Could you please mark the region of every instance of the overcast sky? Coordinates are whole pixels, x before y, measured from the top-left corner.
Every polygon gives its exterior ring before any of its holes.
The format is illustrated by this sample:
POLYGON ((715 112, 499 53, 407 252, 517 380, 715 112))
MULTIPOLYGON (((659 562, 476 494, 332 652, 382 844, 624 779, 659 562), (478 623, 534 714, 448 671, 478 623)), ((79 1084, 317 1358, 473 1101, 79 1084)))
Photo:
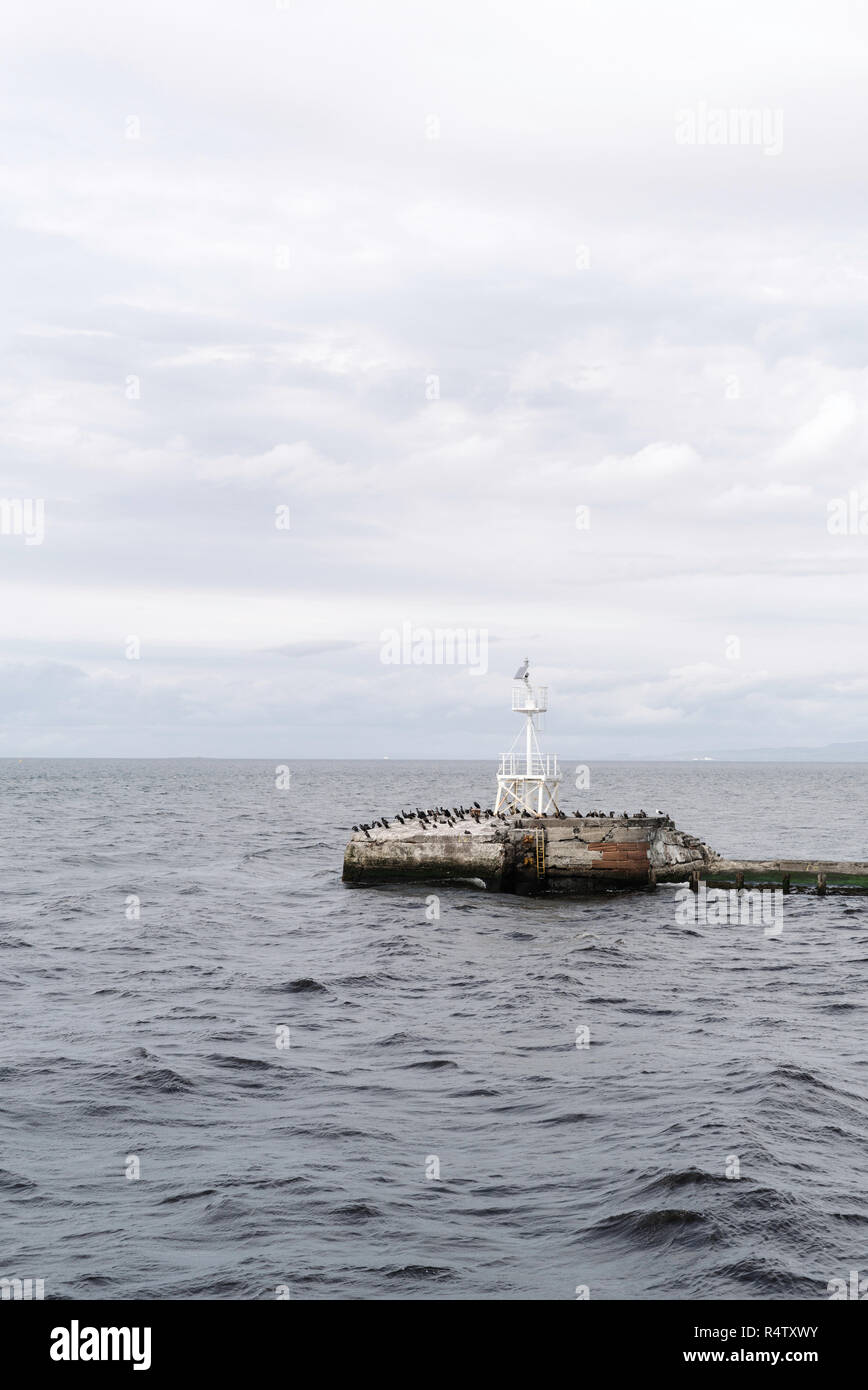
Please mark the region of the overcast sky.
POLYGON ((510 678, 525 655, 552 690, 547 745, 571 758, 868 739, 867 535, 829 533, 829 503, 868 490, 868 249, 864 147, 868 125, 868 11, 856 3, 494 0, 430 4, 227 0, 31 4, 2 17, 3 191, 2 498, 45 500, 44 540, 0 534, 0 754, 493 757, 513 739, 510 678), (487 669, 383 663, 381 633, 405 625, 487 633, 487 669))

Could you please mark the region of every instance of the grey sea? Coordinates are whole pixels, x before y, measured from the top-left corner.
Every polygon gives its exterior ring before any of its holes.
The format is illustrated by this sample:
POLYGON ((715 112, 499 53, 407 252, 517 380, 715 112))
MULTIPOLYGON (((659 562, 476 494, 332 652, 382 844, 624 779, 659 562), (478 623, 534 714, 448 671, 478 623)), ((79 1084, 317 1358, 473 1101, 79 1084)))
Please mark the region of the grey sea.
MULTIPOLYGON (((488 763, 291 761, 289 787, 277 788, 275 763, 250 761, 8 760, 0 763, 2 836, 0 1147, 1 1278, 44 1279, 46 1298, 325 1299, 828 1299, 829 1280, 868 1270, 868 902, 859 896, 788 896, 779 937, 754 924, 679 924, 674 889, 570 900, 497 896, 469 885, 351 889, 341 884, 342 851, 352 823, 413 806, 492 800, 493 771, 488 763)), ((661 808, 725 855, 867 857, 868 767, 849 764, 595 764, 592 792, 569 794, 568 807, 661 808)))

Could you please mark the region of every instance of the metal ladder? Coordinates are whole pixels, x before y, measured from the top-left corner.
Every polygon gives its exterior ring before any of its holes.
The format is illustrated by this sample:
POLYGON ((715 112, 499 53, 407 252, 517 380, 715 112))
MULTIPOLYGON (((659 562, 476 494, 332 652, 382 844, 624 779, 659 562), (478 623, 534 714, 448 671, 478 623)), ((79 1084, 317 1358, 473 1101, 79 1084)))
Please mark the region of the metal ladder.
POLYGON ((543 879, 546 873, 545 850, 545 832, 541 829, 536 829, 534 833, 535 837, 535 856, 537 879, 543 879))

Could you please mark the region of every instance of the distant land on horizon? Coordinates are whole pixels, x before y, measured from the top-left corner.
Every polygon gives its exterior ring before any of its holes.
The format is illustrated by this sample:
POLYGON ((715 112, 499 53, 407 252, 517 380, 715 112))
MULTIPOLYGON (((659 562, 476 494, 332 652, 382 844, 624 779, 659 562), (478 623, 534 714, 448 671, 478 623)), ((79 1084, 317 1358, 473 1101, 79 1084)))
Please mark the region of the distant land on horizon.
MULTIPOLYGON (((791 746, 744 749, 683 751, 636 754, 604 753, 587 755, 587 761, 599 763, 730 762, 849 762, 868 763, 868 740, 832 743, 819 746, 791 746)), ((82 753, 0 754, 0 763, 77 761, 132 762, 209 761, 272 762, 279 754, 114 754, 82 753)), ((449 762, 492 763, 492 757, 387 755, 373 753, 367 756, 301 756, 283 751, 280 756, 295 762, 347 762, 440 763, 449 762)), ((563 765, 574 760, 574 755, 560 757, 563 765)))
POLYGON ((648 755, 641 755, 628 761, 654 761, 779 762, 787 761, 802 762, 868 762, 868 740, 827 744, 815 747, 791 747, 724 750, 648 755))

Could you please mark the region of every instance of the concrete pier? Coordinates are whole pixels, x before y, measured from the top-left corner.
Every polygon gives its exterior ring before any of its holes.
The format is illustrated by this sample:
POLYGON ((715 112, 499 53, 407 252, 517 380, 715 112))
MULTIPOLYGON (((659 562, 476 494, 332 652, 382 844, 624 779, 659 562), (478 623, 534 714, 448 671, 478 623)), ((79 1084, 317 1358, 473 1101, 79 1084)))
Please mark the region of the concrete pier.
POLYGON ((499 892, 583 894, 609 890, 653 888, 658 883, 688 882, 697 893, 701 882, 721 888, 778 887, 785 893, 813 888, 821 896, 831 889, 856 892, 868 891, 868 862, 791 860, 755 861, 726 860, 696 837, 678 830, 667 814, 579 812, 568 818, 559 807, 560 770, 557 757, 539 750, 537 722, 549 707, 547 687, 532 681, 527 657, 514 676, 512 708, 526 723, 509 752, 501 757, 494 810, 483 811, 478 804, 409 810, 354 829, 344 855, 343 880, 351 884, 470 881, 499 892))
POLYGON ((868 862, 854 861, 794 860, 784 859, 763 861, 717 859, 701 877, 713 888, 767 887, 782 888, 784 892, 812 889, 822 895, 828 887, 859 892, 868 892, 868 862))
POLYGON ((722 858, 699 839, 676 828, 667 816, 535 818, 519 817, 502 818, 483 815, 453 820, 390 822, 387 829, 377 825, 354 833, 346 847, 342 878, 351 885, 402 882, 477 882, 494 891, 523 894, 547 893, 580 895, 611 889, 642 889, 661 883, 689 882, 696 889, 701 881, 714 888, 774 887, 787 892, 812 890, 822 895, 828 890, 868 892, 868 862, 811 860, 731 860, 722 858))
POLYGON ((458 819, 451 825, 443 820, 423 826, 416 820, 354 832, 346 848, 342 878, 349 883, 479 881, 496 892, 585 894, 614 887, 647 888, 663 877, 689 878, 691 871, 704 872, 719 858, 697 838, 677 830, 667 816, 593 817, 553 818, 530 817, 458 819))

